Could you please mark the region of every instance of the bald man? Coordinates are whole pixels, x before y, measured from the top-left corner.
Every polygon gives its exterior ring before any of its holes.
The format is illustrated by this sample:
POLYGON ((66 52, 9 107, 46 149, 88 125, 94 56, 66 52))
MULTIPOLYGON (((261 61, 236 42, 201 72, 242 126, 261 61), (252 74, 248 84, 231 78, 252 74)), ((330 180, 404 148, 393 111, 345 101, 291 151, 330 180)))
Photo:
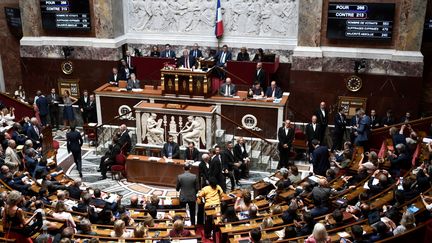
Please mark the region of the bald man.
POLYGON ((282 98, 282 92, 281 88, 276 85, 276 81, 272 81, 270 87, 268 87, 265 94, 266 98, 271 98, 276 99, 282 98))
POLYGON ((124 124, 123 123, 120 127, 120 130, 118 135, 119 139, 119 145, 120 143, 122 150, 123 148, 125 152, 129 152, 131 148, 131 140, 130 136, 128 132, 127 126, 124 124))
POLYGON ((279 169, 283 167, 287 168, 288 166, 289 159, 289 155, 292 145, 292 143, 294 139, 294 128, 291 127, 291 123, 290 120, 286 120, 284 126, 280 127, 278 131, 278 141, 279 139, 278 149, 280 153, 280 160, 277 167, 279 169))

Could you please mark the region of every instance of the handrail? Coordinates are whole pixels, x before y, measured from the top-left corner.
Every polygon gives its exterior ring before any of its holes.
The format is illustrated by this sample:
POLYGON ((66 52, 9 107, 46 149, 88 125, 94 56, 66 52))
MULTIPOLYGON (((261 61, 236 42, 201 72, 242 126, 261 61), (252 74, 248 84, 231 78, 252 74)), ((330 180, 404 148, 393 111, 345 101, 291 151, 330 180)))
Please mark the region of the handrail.
POLYGON ((111 122, 120 118, 129 114, 133 112, 133 110, 131 110, 121 115, 118 115, 116 116, 112 119, 106 122, 96 126, 96 128, 99 128, 111 122))
POLYGON ((239 127, 246 131, 246 132, 251 134, 254 135, 254 136, 259 138, 269 144, 271 144, 272 143, 260 135, 256 133, 251 131, 242 125, 241 125, 229 118, 223 115, 216 112, 215 113, 215 114, 230 122, 238 127, 239 127))
POLYGON ((229 75, 239 80, 244 84, 246 85, 250 85, 250 83, 249 83, 238 76, 220 67, 216 66, 213 66, 219 69, 220 71, 228 73, 229 75))
POLYGON ((0 99, 6 107, 14 107, 15 109, 14 113, 15 115, 15 120, 18 121, 22 119, 27 116, 32 117, 36 114, 35 113, 33 106, 32 106, 17 99, 16 99, 9 94, 1 92, 0 93, 0 99))
POLYGON ((372 133, 376 133, 384 131, 387 132, 390 127, 399 127, 403 125, 408 125, 408 124, 412 126, 414 125, 418 125, 428 121, 429 119, 431 123, 432 121, 432 116, 428 116, 430 117, 424 117, 414 120, 408 122, 404 122, 391 125, 391 126, 376 128, 377 129, 372 129, 372 133))

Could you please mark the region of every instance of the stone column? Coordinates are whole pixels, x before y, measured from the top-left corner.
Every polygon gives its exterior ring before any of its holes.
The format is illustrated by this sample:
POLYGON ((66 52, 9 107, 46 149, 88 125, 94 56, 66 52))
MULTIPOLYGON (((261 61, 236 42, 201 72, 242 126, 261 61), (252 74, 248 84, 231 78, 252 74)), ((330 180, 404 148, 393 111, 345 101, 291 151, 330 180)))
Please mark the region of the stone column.
POLYGON ((425 17, 427 4, 428 1, 422 0, 400 0, 400 10, 399 33, 395 43, 395 49, 402 51, 420 51, 421 49, 422 40, 424 24, 425 17))
POLYGON ((319 47, 321 44, 321 26, 322 18, 323 0, 299 0, 299 10, 298 33, 298 46, 319 47))
POLYGON ((115 38, 119 36, 124 34, 123 21, 123 0, 93 0, 93 11, 94 21, 93 25, 95 28, 95 32, 96 38, 115 38))
POLYGON ((41 36, 42 25, 41 22, 41 18, 40 1, 38 0, 20 0, 19 2, 20 6, 22 23, 23 36, 26 37, 36 37, 41 36))

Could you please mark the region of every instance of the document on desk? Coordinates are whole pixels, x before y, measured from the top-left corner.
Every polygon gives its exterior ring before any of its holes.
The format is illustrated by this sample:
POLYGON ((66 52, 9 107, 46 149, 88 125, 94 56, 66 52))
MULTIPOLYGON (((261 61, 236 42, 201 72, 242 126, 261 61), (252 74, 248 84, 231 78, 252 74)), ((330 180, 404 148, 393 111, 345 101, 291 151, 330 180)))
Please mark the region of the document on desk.
POLYGON ((162 158, 156 157, 149 157, 149 161, 153 161, 157 162, 162 158))

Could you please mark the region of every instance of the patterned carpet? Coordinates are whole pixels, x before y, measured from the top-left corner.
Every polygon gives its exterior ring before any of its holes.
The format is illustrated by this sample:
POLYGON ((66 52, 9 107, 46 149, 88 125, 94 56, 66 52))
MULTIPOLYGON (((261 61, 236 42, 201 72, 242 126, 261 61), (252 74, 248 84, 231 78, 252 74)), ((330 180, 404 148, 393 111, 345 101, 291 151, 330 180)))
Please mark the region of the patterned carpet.
MULTIPOLYGON (((82 163, 83 176, 82 181, 84 186, 95 189, 97 188, 109 193, 123 196, 123 203, 128 203, 130 196, 136 194, 144 196, 149 196, 155 194, 164 197, 174 197, 178 195, 174 188, 157 186, 153 185, 148 185, 140 183, 133 183, 129 182, 125 179, 117 180, 112 180, 110 172, 107 173, 108 178, 100 181, 101 173, 96 171, 98 170, 101 156, 95 154, 95 147, 91 147, 87 144, 84 144, 82 148, 82 163)), ((63 131, 59 131, 54 135, 55 139, 59 141, 60 145, 57 156, 58 164, 65 172, 69 176, 74 179, 79 179, 79 175, 74 162, 72 155, 67 153, 65 139, 65 135, 63 131)), ((249 180, 241 180, 242 188, 249 188, 252 183, 268 175, 268 173, 251 171, 249 180)), ((228 179, 227 181, 228 189, 230 189, 230 184, 228 179)))

